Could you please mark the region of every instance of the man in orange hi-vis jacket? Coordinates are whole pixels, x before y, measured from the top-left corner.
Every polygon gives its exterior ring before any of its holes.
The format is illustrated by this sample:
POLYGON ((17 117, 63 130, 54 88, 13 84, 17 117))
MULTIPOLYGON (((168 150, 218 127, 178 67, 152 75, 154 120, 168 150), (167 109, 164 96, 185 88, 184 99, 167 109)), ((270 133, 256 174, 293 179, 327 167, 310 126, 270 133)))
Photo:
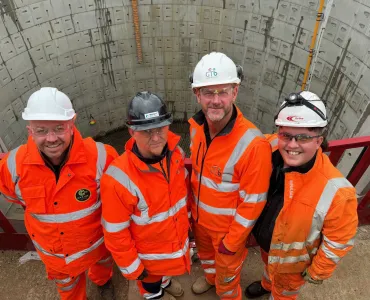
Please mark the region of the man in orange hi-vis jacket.
POLYGON ((272 156, 273 168, 266 205, 252 232, 261 248, 261 254, 265 264, 265 268, 262 281, 256 281, 247 287, 245 293, 249 299, 257 298, 268 293, 272 293, 270 299, 281 300, 297 299, 300 289, 306 282, 318 284, 331 276, 342 257, 346 255, 353 246, 358 222, 357 215, 357 202, 355 189, 332 164, 327 156, 323 152, 326 147, 326 133, 327 119, 325 106, 318 96, 308 91, 290 94, 282 105, 274 122, 278 127, 278 133, 268 138, 273 144, 274 137, 278 139, 278 150, 274 151, 272 156))
POLYGON ((149 92, 140 92, 129 102, 127 126, 132 137, 126 144, 124 154, 114 161, 103 176, 102 181, 103 223, 106 246, 111 252, 124 277, 137 281, 141 295, 146 299, 160 299, 173 300, 177 297, 181 296, 184 292, 179 282, 169 277, 183 274, 190 271, 189 243, 188 232, 189 226, 187 204, 187 188, 186 184, 187 172, 184 166, 184 153, 179 146, 180 137, 169 131, 169 126, 172 122, 172 116, 163 100, 158 96, 149 92))
POLYGON ((205 276, 199 277, 192 287, 193 293, 200 294, 205 292, 215 285, 217 293, 221 299, 242 299, 242 293, 239 282, 242 266, 247 254, 245 243, 256 221, 263 209, 265 204, 271 170, 271 148, 269 143, 263 135, 252 123, 245 119, 234 103, 237 97, 239 85, 243 77, 242 68, 236 66, 232 60, 224 54, 214 52, 204 56, 196 66, 191 79, 192 87, 198 102, 203 109, 189 120, 190 125, 192 173, 191 181, 194 198, 192 205, 192 215, 194 232, 199 255, 205 276))
POLYGON ((76 115, 69 98, 55 88, 45 87, 32 94, 22 115, 23 119, 29 121, 28 130, 29 138, 27 143, 11 151, 0 163, 0 191, 6 199, 25 206, 25 225, 32 241, 47 270, 48 278, 54 280, 62 300, 86 300, 86 280, 85 271, 88 270, 88 276, 98 286, 103 299, 115 299, 111 282, 113 259, 105 247, 101 221, 100 180, 102 173, 118 154, 111 146, 96 142, 90 138, 83 139, 74 124, 76 115))

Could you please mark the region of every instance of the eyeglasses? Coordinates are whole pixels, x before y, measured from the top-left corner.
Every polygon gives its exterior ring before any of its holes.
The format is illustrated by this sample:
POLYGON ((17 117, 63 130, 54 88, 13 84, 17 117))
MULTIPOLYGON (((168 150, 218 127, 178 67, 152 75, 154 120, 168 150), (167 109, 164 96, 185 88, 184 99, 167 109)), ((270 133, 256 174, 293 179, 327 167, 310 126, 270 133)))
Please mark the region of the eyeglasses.
POLYGON ((162 136, 165 132, 165 130, 166 126, 162 127, 152 129, 144 130, 140 131, 140 134, 141 133, 148 138, 152 138, 155 135, 162 136))
POLYGON ((233 87, 224 87, 226 88, 218 89, 214 89, 202 88, 200 89, 200 93, 205 99, 210 100, 214 99, 215 95, 217 94, 220 99, 223 100, 224 100, 230 97, 231 96, 234 89, 233 87))
POLYGON ((302 144, 307 143, 311 141, 315 138, 321 137, 322 135, 311 136, 306 134, 302 134, 292 135, 286 132, 280 132, 282 133, 278 133, 278 138, 283 141, 286 142, 288 142, 292 140, 293 138, 298 144, 302 144))
POLYGON ((71 125, 69 124, 61 124, 59 125, 58 125, 52 129, 51 129, 44 127, 31 127, 32 134, 37 137, 45 137, 52 133, 53 133, 56 135, 62 135, 66 133, 71 127, 71 125))

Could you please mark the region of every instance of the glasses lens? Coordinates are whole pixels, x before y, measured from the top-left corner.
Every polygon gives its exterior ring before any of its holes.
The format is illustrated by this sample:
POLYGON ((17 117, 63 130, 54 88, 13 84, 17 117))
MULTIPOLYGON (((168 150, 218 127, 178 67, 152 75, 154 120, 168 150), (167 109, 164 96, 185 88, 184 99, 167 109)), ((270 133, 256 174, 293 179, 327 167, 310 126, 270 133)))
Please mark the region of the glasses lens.
POLYGON ((286 142, 290 141, 291 140, 293 136, 292 135, 288 133, 282 132, 283 133, 279 133, 278 136, 280 139, 286 142))
POLYGON ((39 127, 35 127, 37 128, 32 128, 32 133, 36 136, 43 137, 41 136, 46 136, 48 134, 48 130, 47 128, 39 127))

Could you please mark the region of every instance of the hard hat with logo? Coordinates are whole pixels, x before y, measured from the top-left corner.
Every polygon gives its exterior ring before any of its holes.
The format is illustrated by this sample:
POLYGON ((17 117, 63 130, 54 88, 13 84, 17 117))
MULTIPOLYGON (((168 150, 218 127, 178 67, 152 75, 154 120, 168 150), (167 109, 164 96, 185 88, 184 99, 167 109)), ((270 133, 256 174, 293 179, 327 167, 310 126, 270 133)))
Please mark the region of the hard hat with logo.
POLYGON ((328 124, 325 105, 322 101, 316 94, 306 91, 298 93, 292 93, 287 96, 284 102, 281 106, 278 113, 275 118, 275 125, 279 126, 296 127, 324 127, 328 124))
POLYGON ((61 92, 55 88, 49 87, 44 87, 39 90, 33 93, 28 100, 27 105, 22 114, 22 118, 25 120, 37 120, 64 121, 71 120, 75 116, 75 112, 72 106, 72 104, 68 96, 61 92))
POLYGON ((244 77, 243 74, 243 69, 241 66, 237 66, 229 57, 222 53, 218 52, 213 52, 204 56, 203 56, 196 66, 193 73, 189 78, 191 85, 192 89, 200 87, 208 86, 213 85, 234 83, 235 84, 240 84, 244 77))
POLYGON ((136 131, 140 131, 150 129, 166 126, 171 124, 173 120, 171 112, 168 112, 167 107, 163 99, 157 95, 148 91, 144 91, 138 93, 133 97, 129 103, 127 120, 126 125, 130 128, 136 131))

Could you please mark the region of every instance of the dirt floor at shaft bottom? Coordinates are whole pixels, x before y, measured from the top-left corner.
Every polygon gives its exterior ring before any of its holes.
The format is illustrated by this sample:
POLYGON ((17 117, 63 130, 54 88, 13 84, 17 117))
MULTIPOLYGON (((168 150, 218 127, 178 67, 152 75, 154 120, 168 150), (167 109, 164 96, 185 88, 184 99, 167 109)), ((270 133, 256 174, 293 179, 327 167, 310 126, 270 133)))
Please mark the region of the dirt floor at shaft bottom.
MULTIPOLYGON (((354 249, 345 257, 334 274, 332 278, 324 282, 321 286, 307 285, 303 288, 299 299, 308 300, 366 300, 370 299, 370 226, 365 226, 359 228, 354 249)), ((44 268, 43 264, 39 261, 29 261, 22 265, 19 264, 19 258, 27 252, 13 251, 0 251, 0 300, 55 300, 59 299, 54 283, 46 279, 44 268)), ((263 268, 258 248, 251 248, 246 262, 243 268, 241 282, 243 290, 248 284, 261 278, 263 268)), ((184 296, 177 298, 183 300, 207 300, 218 299, 213 289, 202 295, 198 296, 193 295, 191 291, 191 284, 199 274, 203 274, 198 261, 192 267, 192 275, 182 276, 179 279, 183 285, 185 292, 184 296)), ((138 296, 135 282, 127 282, 119 273, 117 268, 115 268, 114 281, 117 300, 136 300, 143 299, 138 296)), ((89 300, 100 300, 96 287, 89 280, 87 287, 89 300)), ((260 299, 268 299, 267 295, 266 297, 260 299)))

